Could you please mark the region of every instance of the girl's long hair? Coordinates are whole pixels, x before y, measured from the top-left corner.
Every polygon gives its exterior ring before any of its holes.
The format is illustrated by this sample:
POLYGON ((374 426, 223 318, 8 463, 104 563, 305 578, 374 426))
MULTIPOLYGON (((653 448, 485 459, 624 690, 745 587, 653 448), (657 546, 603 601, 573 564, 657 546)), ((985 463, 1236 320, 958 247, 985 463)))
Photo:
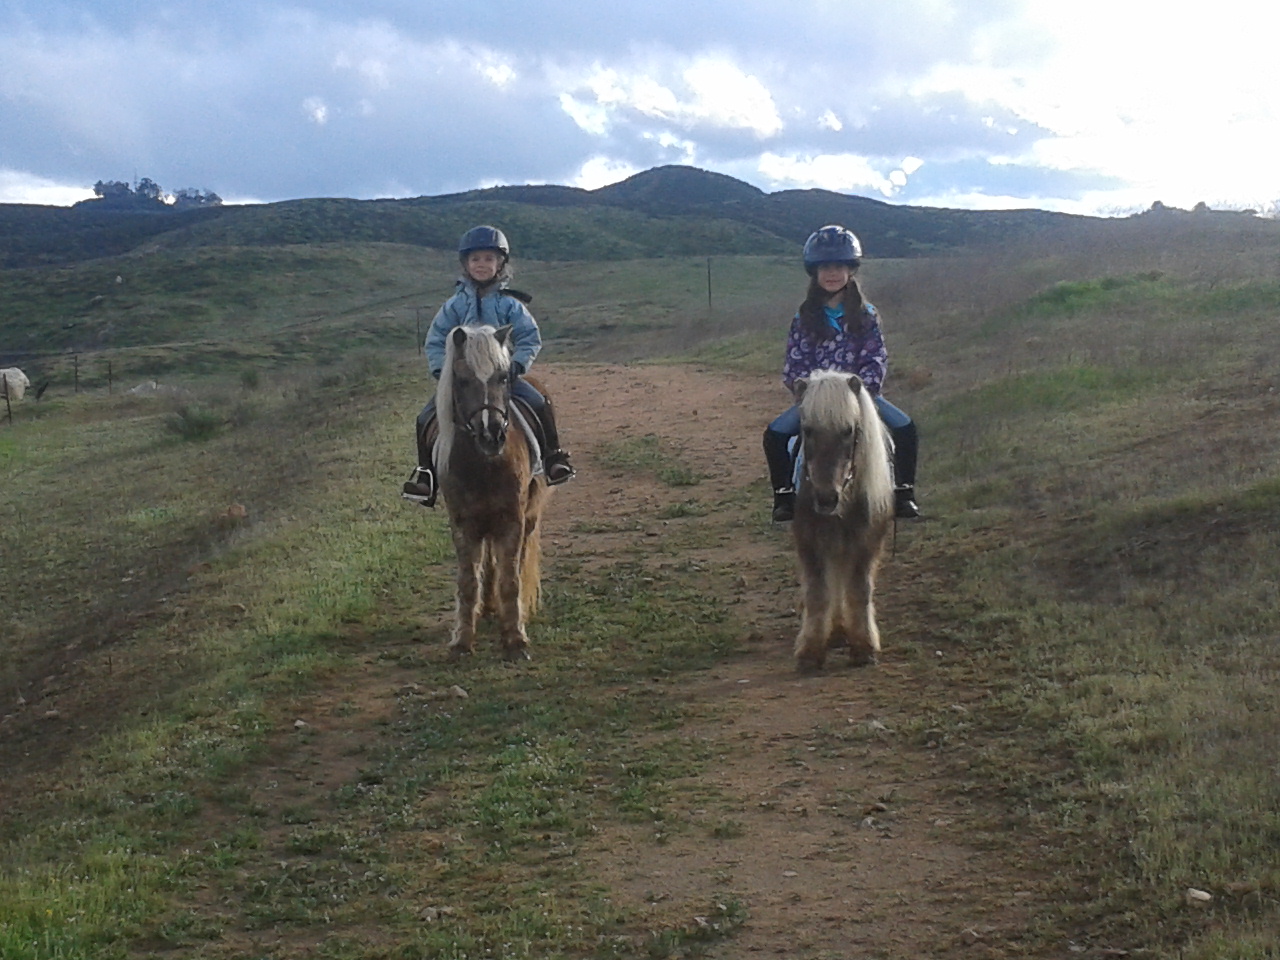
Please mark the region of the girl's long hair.
MULTIPOLYGON (((807 294, 798 311, 805 333, 810 339, 825 340, 833 337, 837 334, 828 323, 823 309, 829 295, 818 283, 816 277, 811 278, 807 294)), ((843 292, 844 324, 851 334, 858 335, 866 333, 870 320, 864 312, 865 301, 856 279, 852 277, 843 292)))

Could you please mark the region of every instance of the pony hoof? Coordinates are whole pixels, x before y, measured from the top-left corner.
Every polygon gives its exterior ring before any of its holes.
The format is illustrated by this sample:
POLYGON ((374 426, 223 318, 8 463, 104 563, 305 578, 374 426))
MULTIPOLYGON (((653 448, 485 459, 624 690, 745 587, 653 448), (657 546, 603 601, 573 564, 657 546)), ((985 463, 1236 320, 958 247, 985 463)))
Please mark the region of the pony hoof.
POLYGON ((451 644, 447 649, 447 656, 450 661, 457 661, 472 655, 472 649, 464 646, 451 644))
POLYGON ((814 657, 798 657, 796 661, 796 668, 798 673, 805 674, 815 674, 821 672, 824 666, 824 660, 814 657))
POLYGON ((524 646, 516 647, 504 647, 503 654, 504 659, 510 662, 530 661, 532 658, 528 649, 524 646))
POLYGON ((859 667, 865 667, 877 665, 879 658, 878 651, 865 649, 860 649, 850 648, 849 661, 852 666, 859 667))

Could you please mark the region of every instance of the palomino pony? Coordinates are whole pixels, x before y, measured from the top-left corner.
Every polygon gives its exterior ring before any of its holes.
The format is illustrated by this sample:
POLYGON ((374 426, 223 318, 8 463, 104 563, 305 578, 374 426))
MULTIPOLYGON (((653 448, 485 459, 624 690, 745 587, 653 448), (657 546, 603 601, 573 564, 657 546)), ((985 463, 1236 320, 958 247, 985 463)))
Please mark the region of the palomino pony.
POLYGON ((448 336, 445 362, 436 395, 439 429, 436 460, 458 562, 455 624, 448 652, 455 658, 473 652, 478 620, 483 616, 496 616, 504 655, 507 659, 527 659, 529 642, 524 625, 537 607, 540 591, 540 518, 549 493, 541 474, 535 475, 531 451, 512 413, 510 327, 458 326, 448 336))
POLYGON ((793 530, 802 581, 802 620, 794 651, 799 670, 821 669, 829 648, 847 644, 852 664, 874 663, 880 646, 873 599, 876 572, 893 523, 893 483, 890 464, 892 443, 879 418, 869 391, 857 376, 831 371, 820 371, 796 384, 801 416, 802 472, 798 488, 793 530))

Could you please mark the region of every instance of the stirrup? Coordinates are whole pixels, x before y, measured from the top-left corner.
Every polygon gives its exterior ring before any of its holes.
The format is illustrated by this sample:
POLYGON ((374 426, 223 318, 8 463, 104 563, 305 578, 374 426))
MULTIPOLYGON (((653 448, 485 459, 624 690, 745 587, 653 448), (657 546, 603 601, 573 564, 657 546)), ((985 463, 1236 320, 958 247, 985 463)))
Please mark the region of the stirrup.
POLYGON ((772 521, 776 523, 785 523, 794 519, 795 505, 795 493, 794 488, 779 488, 774 491, 774 504, 772 514, 772 521))
POLYGON ((916 519, 920 517, 920 511, 915 499, 914 486, 903 486, 895 489, 894 494, 895 519, 916 519))
POLYGON ((403 499, 429 507, 434 507, 437 498, 438 490, 433 471, 429 468, 419 466, 414 469, 410 478, 403 486, 401 495, 403 499))
POLYGON ((563 451, 557 451, 547 457, 544 464, 544 476, 548 486, 556 486, 564 483, 576 477, 576 471, 568 461, 567 456, 563 451), (557 467, 567 472, 560 476, 553 476, 553 472, 557 467))

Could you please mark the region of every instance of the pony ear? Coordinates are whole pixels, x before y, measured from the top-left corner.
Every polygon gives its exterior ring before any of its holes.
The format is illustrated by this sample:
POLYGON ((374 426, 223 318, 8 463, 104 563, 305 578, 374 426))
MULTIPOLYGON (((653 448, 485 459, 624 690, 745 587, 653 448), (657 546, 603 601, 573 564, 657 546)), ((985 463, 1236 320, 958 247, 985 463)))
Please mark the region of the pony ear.
POLYGON ((860 378, 856 375, 850 375, 848 379, 849 388, 856 396, 864 387, 864 385, 860 378))
POLYGON ((506 346, 513 330, 513 325, 508 324, 500 327, 496 330, 495 337, 499 345, 506 346))
POLYGON ((806 378, 797 379, 793 384, 792 389, 797 400, 798 401, 802 399, 809 386, 809 380, 806 378))
POLYGON ((461 349, 467 338, 467 334, 463 326, 461 325, 455 327, 452 333, 452 337, 455 348, 461 349))

